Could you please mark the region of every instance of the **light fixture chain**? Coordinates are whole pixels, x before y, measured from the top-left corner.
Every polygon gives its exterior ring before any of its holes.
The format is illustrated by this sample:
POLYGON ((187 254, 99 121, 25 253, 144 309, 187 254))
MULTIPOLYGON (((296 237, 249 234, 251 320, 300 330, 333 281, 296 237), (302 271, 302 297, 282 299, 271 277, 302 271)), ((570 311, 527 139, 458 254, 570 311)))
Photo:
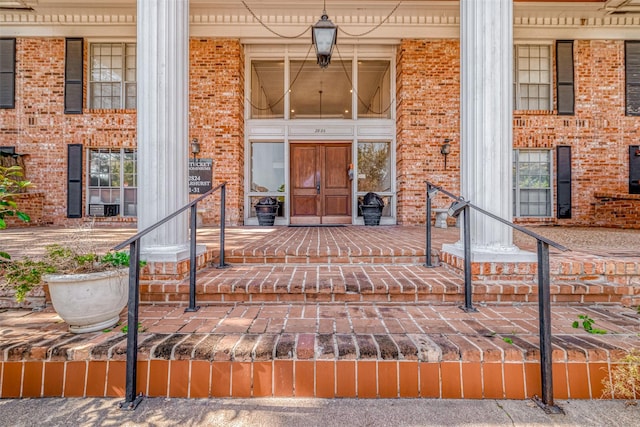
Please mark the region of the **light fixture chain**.
POLYGON ((266 107, 259 107, 255 105, 251 102, 251 99, 247 97, 246 99, 252 107, 259 111, 266 111, 271 109, 277 105, 283 100, 287 93, 291 92, 292 88, 299 76, 306 62, 310 55, 311 49, 314 47, 311 44, 306 55, 299 68, 294 78, 290 83, 289 87, 278 100, 274 104, 270 104, 266 107))
POLYGON ((388 19, 392 16, 402 3, 402 1, 399 1, 390 13, 378 24, 369 30, 359 34, 353 34, 346 31, 342 28, 338 26, 338 31, 340 31, 345 34, 352 37, 361 37, 369 34, 374 31, 388 21, 388 19))
POLYGON ((338 45, 336 45, 336 50, 340 59, 341 64, 346 77, 352 89, 355 93, 359 103, 368 108, 368 112, 369 111, 375 114, 381 115, 388 112, 391 107, 395 101, 395 98, 391 99, 390 102, 384 110, 380 112, 368 106, 365 102, 360 96, 358 92, 357 88, 354 87, 352 80, 348 72, 345 67, 345 62, 341 55, 338 45))
POLYGON ((300 38, 301 37, 306 33, 308 32, 311 27, 307 27, 304 31, 297 35, 293 36, 289 36, 281 34, 270 28, 253 12, 245 2, 244 0, 241 2, 253 17, 255 19, 267 30, 273 34, 281 38, 292 39, 300 38))

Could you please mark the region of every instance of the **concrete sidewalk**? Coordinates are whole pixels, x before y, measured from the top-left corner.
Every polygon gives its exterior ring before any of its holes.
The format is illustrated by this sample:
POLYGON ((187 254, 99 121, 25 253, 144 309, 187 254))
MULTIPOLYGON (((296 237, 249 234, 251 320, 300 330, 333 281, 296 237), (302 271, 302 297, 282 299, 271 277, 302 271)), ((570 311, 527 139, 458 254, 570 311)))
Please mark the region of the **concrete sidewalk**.
POLYGON ((123 411, 118 408, 119 399, 97 399, 40 399, 0 400, 0 426, 182 426, 267 426, 271 427, 320 426, 492 426, 640 426, 640 409, 623 401, 589 400, 555 401, 566 413, 548 415, 532 401, 494 400, 447 400, 413 399, 392 400, 388 399, 367 400, 341 399, 290 399, 280 398, 258 399, 171 399, 153 398, 145 399, 135 411, 123 411))

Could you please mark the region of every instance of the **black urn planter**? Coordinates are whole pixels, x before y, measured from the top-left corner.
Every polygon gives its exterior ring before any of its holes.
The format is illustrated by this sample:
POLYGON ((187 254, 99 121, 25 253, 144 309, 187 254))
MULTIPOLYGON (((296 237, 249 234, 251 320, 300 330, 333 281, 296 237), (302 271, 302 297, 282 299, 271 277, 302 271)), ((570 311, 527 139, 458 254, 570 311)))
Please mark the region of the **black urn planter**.
POLYGON ((277 214, 279 206, 276 200, 271 198, 262 198, 255 206, 256 213, 258 220, 259 226, 273 226, 275 222, 275 218, 277 214))
POLYGON ((364 221, 364 225, 369 226, 376 226, 380 224, 380 220, 384 206, 384 202, 382 198, 377 194, 372 192, 368 192, 363 198, 359 200, 359 207, 363 217, 364 221))
POLYGON ((364 225, 369 226, 376 226, 380 224, 380 220, 382 213, 383 206, 377 205, 361 205, 361 210, 364 220, 364 225))

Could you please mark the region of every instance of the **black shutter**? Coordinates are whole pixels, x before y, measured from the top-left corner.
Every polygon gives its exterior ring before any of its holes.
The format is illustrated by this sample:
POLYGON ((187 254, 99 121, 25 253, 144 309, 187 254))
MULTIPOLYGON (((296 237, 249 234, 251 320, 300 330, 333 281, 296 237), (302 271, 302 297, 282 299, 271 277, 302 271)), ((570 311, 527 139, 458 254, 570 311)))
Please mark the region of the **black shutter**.
POLYGON ((640 194, 640 144, 635 146, 629 146, 629 194, 640 194))
POLYGON ((565 219, 567 218, 571 218, 571 146, 557 146, 557 217, 565 219))
POLYGON ((16 39, 14 38, 0 38, 0 108, 12 109, 15 108, 15 79, 16 39))
POLYGON ((81 114, 83 107, 83 39, 79 38, 66 38, 65 65, 65 82, 64 105, 64 114, 81 114))
POLYGON ((82 218, 82 192, 83 148, 82 144, 68 144, 68 167, 67 190, 67 218, 82 218))
POLYGON ((625 58, 626 80, 626 115, 631 116, 640 116, 640 41, 625 41, 625 58))
POLYGON ((573 41, 556 41, 556 48, 557 98, 557 109, 559 115, 574 115, 574 75, 573 52, 573 41))

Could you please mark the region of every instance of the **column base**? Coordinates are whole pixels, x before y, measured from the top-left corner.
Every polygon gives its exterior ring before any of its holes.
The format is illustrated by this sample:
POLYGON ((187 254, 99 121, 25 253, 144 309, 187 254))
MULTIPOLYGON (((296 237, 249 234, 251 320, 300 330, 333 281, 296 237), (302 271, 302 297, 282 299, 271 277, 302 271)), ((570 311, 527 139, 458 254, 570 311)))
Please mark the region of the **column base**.
MULTIPOLYGON (((532 252, 524 251, 514 245, 508 246, 502 246, 480 247, 472 245, 471 252, 471 258, 472 262, 537 262, 537 255, 532 252)), ((463 259, 464 259, 464 246, 461 241, 453 244, 443 244, 442 251, 463 259)))
MULTIPOLYGON (((147 281, 160 280, 182 280, 189 277, 190 267, 190 258, 189 245, 178 245, 174 246, 159 246, 149 247, 141 249, 141 259, 145 261, 146 265, 141 269, 141 280, 147 281)), ((206 245, 196 245, 196 269, 204 268, 207 264, 211 262, 213 257, 213 250, 207 251, 206 245)))

